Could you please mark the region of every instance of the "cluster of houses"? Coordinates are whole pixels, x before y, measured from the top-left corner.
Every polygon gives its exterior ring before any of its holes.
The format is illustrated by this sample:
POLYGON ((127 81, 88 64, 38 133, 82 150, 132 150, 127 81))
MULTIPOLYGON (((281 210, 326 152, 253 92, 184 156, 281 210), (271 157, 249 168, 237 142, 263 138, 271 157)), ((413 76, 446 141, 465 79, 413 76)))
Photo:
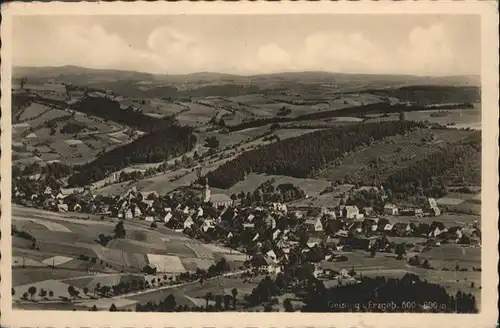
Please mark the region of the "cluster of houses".
MULTIPOLYGON (((389 251, 395 246, 388 241, 388 237, 423 237, 436 245, 442 242, 469 243, 480 243, 480 230, 478 225, 445 227, 438 219, 440 212, 435 199, 430 198, 424 208, 402 208, 390 203, 384 204, 383 213, 378 213, 371 207, 359 208, 355 205, 340 205, 330 208, 292 207, 286 204, 273 202, 263 203, 258 206, 244 206, 237 204, 226 195, 212 194, 207 183, 201 189, 199 202, 176 200, 171 197, 161 196, 154 192, 142 192, 132 188, 122 195, 113 197, 97 196, 87 189, 68 189, 52 190, 49 186, 41 193, 32 195, 24 202, 50 210, 63 212, 68 211, 83 212, 110 216, 125 220, 144 220, 157 223, 207 242, 217 241, 252 256, 251 265, 267 272, 279 272, 283 268, 282 263, 290 260, 290 254, 296 252, 307 258, 318 260, 336 260, 335 252, 350 249, 358 249, 382 251, 389 251), (416 220, 397 220, 401 216, 412 216, 416 220), (433 220, 422 219, 425 216, 432 216, 433 220), (399 221, 412 221, 415 223, 403 223, 399 221)), ((24 198, 14 189, 14 197, 24 198)), ((313 272, 322 271, 314 267, 313 272)))

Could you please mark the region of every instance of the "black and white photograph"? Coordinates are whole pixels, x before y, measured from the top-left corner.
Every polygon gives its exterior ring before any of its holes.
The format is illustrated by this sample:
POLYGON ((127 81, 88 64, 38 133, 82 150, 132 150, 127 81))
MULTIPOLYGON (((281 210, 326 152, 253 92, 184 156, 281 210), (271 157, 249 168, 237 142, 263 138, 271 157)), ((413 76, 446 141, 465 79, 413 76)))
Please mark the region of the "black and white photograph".
MULTIPOLYGON (((8 145, 2 141, 2 154, 10 154, 9 164, 2 163, 2 194, 11 199, 1 205, 10 222, 2 222, 2 236, 7 235, 11 249, 2 247, 2 270, 8 264, 12 311, 159 312, 401 313, 478 314, 497 301, 485 297, 485 248, 497 263, 496 245, 484 243, 487 234, 496 239, 497 209, 485 210, 485 180, 498 181, 498 171, 484 171, 485 166, 496 170, 497 148, 491 148, 486 159, 484 126, 489 120, 489 145, 496 145, 498 104, 484 106, 484 17, 479 13, 379 13, 243 14, 95 13, 84 15, 75 11, 70 14, 11 15, 10 20, 10 63, 7 92, 2 84, 2 98, 9 97, 10 108, 2 107, 2 139, 9 125, 8 145)), ((491 198, 499 191, 489 188, 491 198)))

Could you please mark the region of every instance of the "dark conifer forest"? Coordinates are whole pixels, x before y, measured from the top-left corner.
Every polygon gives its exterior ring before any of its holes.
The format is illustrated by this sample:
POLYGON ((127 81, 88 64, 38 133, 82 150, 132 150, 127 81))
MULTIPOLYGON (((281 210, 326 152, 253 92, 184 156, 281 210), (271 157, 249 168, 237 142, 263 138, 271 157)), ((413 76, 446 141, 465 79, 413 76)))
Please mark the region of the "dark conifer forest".
POLYGON ((68 183, 72 186, 82 186, 102 179, 111 173, 124 168, 131 164, 138 163, 145 163, 158 162, 179 156, 191 150, 196 143, 196 139, 190 127, 180 127, 175 125, 168 128, 154 131, 128 144, 116 148, 110 151, 105 153, 93 161, 78 168, 78 172, 72 175, 69 179, 68 183))
POLYGON ((105 119, 137 129, 145 132, 149 132, 160 129, 165 129, 173 124, 173 120, 169 117, 165 118, 157 118, 144 114, 140 111, 130 108, 122 109, 117 101, 110 99, 98 97, 86 97, 72 107, 75 110, 90 115, 96 116, 105 119))
POLYGON ((245 175, 252 172, 292 176, 299 178, 313 177, 316 171, 320 169, 325 165, 340 158, 346 153, 356 148, 390 136, 407 132, 413 129, 425 127, 423 123, 407 121, 394 121, 390 122, 357 124, 347 126, 341 126, 326 130, 323 130, 273 143, 244 153, 233 160, 226 163, 207 175, 211 186, 222 188, 227 188, 244 179, 245 175))

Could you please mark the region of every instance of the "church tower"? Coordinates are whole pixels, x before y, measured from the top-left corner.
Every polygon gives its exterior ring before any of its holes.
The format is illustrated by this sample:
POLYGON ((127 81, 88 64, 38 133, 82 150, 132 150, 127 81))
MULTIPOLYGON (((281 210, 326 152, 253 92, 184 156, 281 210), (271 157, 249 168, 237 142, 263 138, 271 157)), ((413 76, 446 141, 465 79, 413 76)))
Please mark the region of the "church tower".
POLYGON ((209 178, 205 177, 205 184, 204 189, 202 194, 203 202, 206 203, 210 202, 211 197, 211 193, 210 188, 208 183, 208 179, 209 178))

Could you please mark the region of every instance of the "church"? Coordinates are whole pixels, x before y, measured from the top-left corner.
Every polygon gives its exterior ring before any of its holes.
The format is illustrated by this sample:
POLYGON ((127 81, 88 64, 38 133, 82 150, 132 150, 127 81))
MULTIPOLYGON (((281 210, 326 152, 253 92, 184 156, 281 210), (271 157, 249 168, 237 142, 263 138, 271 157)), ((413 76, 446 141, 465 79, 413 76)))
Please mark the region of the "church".
POLYGON ((204 204, 211 203, 213 207, 217 208, 222 207, 229 207, 233 205, 233 200, 228 196, 224 194, 213 194, 212 196, 210 189, 207 178, 205 178, 205 185, 202 194, 202 200, 204 204))

